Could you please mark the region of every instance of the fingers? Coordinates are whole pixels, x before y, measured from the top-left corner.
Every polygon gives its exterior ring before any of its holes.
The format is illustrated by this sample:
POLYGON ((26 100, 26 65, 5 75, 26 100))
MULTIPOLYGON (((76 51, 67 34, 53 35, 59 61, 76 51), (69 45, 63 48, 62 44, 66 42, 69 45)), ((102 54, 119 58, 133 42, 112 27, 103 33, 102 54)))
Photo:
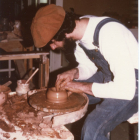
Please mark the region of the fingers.
POLYGON ((60 75, 58 75, 57 78, 55 85, 56 89, 56 91, 59 91, 60 88, 60 84, 62 80, 60 79, 60 75))
POLYGON ((70 81, 69 78, 63 77, 59 75, 58 74, 57 79, 55 85, 57 91, 59 91, 61 87, 64 87, 62 86, 66 85, 66 83, 70 81))
POLYGON ((68 91, 67 94, 68 92, 68 97, 74 92, 68 91))
POLYGON ((55 86, 57 91, 59 91, 61 87, 62 88, 71 80, 68 78, 66 79, 60 79, 57 81, 55 86))
POLYGON ((56 91, 59 91, 60 87, 59 89, 59 85, 55 85, 56 89, 56 91))
POLYGON ((57 79, 55 84, 57 91, 59 90, 61 86, 60 86, 62 82, 65 78, 64 75, 60 74, 57 76, 57 79))
POLYGON ((71 76, 70 76, 66 74, 59 74, 57 77, 57 79, 55 85, 57 91, 62 87, 64 87, 69 81, 73 81, 72 80, 71 76))
POLYGON ((70 70, 58 75, 57 78, 55 85, 57 91, 61 89, 60 88, 65 86, 66 84, 74 79, 74 76, 77 71, 77 69, 74 69, 70 70))
POLYGON ((71 81, 71 80, 68 76, 68 78, 61 82, 61 83, 60 87, 64 87, 67 83, 71 81))
POLYGON ((75 82, 71 81, 73 82, 68 82, 65 86, 64 88, 69 91, 77 93, 83 93, 81 84, 79 82, 75 82))

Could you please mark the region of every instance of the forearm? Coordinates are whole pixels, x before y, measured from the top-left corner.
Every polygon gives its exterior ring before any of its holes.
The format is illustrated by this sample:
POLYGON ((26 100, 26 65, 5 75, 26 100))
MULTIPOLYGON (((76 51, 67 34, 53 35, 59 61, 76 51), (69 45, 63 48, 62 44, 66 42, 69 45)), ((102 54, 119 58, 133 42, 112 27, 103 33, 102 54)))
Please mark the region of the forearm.
POLYGON ((68 82, 65 86, 64 88, 69 91, 77 93, 86 93, 93 96, 92 89, 92 85, 93 83, 80 82, 76 82, 72 81, 70 82, 68 82))
POLYGON ((93 96, 92 88, 92 84, 94 83, 89 83, 83 82, 82 85, 82 90, 83 92, 93 96))

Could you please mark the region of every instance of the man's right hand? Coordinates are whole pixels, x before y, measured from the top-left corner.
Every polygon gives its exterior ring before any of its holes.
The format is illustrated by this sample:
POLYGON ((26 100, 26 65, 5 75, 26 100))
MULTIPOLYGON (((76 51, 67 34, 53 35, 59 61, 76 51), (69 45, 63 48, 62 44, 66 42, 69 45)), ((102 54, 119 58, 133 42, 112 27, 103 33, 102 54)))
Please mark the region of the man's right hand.
POLYGON ((59 89, 66 85, 66 84, 74 79, 78 79, 79 75, 79 71, 78 68, 73 68, 75 69, 72 69, 61 74, 57 75, 57 79, 55 85, 55 86, 57 90, 58 92, 59 90, 59 89))

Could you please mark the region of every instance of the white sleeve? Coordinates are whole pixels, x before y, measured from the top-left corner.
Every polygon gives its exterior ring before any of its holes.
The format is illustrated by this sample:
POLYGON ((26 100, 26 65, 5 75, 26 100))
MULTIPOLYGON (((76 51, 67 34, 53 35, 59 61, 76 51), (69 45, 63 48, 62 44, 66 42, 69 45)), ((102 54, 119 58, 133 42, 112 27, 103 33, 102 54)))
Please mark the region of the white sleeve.
POLYGON ((83 50, 79 45, 78 47, 78 43, 76 47, 75 53, 76 61, 80 64, 76 67, 79 69, 79 78, 75 80, 85 80, 89 78, 94 74, 96 73, 97 69, 97 68, 93 62, 89 59, 83 50))
MULTIPOLYGON (((133 64, 131 56, 129 50, 128 46, 130 45, 129 41, 133 40, 133 38, 127 29, 122 26, 120 27, 114 25, 109 23, 109 24, 104 26, 109 27, 107 28, 101 29, 100 34, 100 48, 101 52, 105 58, 108 62, 110 66, 110 68, 113 73, 114 77, 113 81, 112 81, 108 83, 98 84, 100 83, 93 83, 92 87, 92 91, 95 97, 106 98, 110 98, 123 99, 130 100, 134 97, 135 91, 135 73, 133 64), (107 29, 110 28, 109 30, 107 29)), ((134 47, 136 46, 132 46, 130 47, 134 47)))

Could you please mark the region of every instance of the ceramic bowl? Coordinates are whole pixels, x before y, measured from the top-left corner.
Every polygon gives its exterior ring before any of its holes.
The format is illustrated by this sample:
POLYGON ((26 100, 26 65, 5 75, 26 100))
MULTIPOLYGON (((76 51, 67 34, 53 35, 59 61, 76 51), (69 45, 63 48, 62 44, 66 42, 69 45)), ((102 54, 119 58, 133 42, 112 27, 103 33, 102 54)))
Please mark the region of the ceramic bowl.
POLYGON ((6 102, 8 97, 8 93, 12 92, 10 91, 12 90, 8 87, 3 85, 0 85, 0 106, 1 106, 6 102))
POLYGON ((57 92, 55 87, 54 87, 50 88, 49 88, 46 95, 47 99, 47 101, 54 103, 63 103, 67 101, 68 99, 68 95, 66 91, 64 90, 58 91, 57 92))

